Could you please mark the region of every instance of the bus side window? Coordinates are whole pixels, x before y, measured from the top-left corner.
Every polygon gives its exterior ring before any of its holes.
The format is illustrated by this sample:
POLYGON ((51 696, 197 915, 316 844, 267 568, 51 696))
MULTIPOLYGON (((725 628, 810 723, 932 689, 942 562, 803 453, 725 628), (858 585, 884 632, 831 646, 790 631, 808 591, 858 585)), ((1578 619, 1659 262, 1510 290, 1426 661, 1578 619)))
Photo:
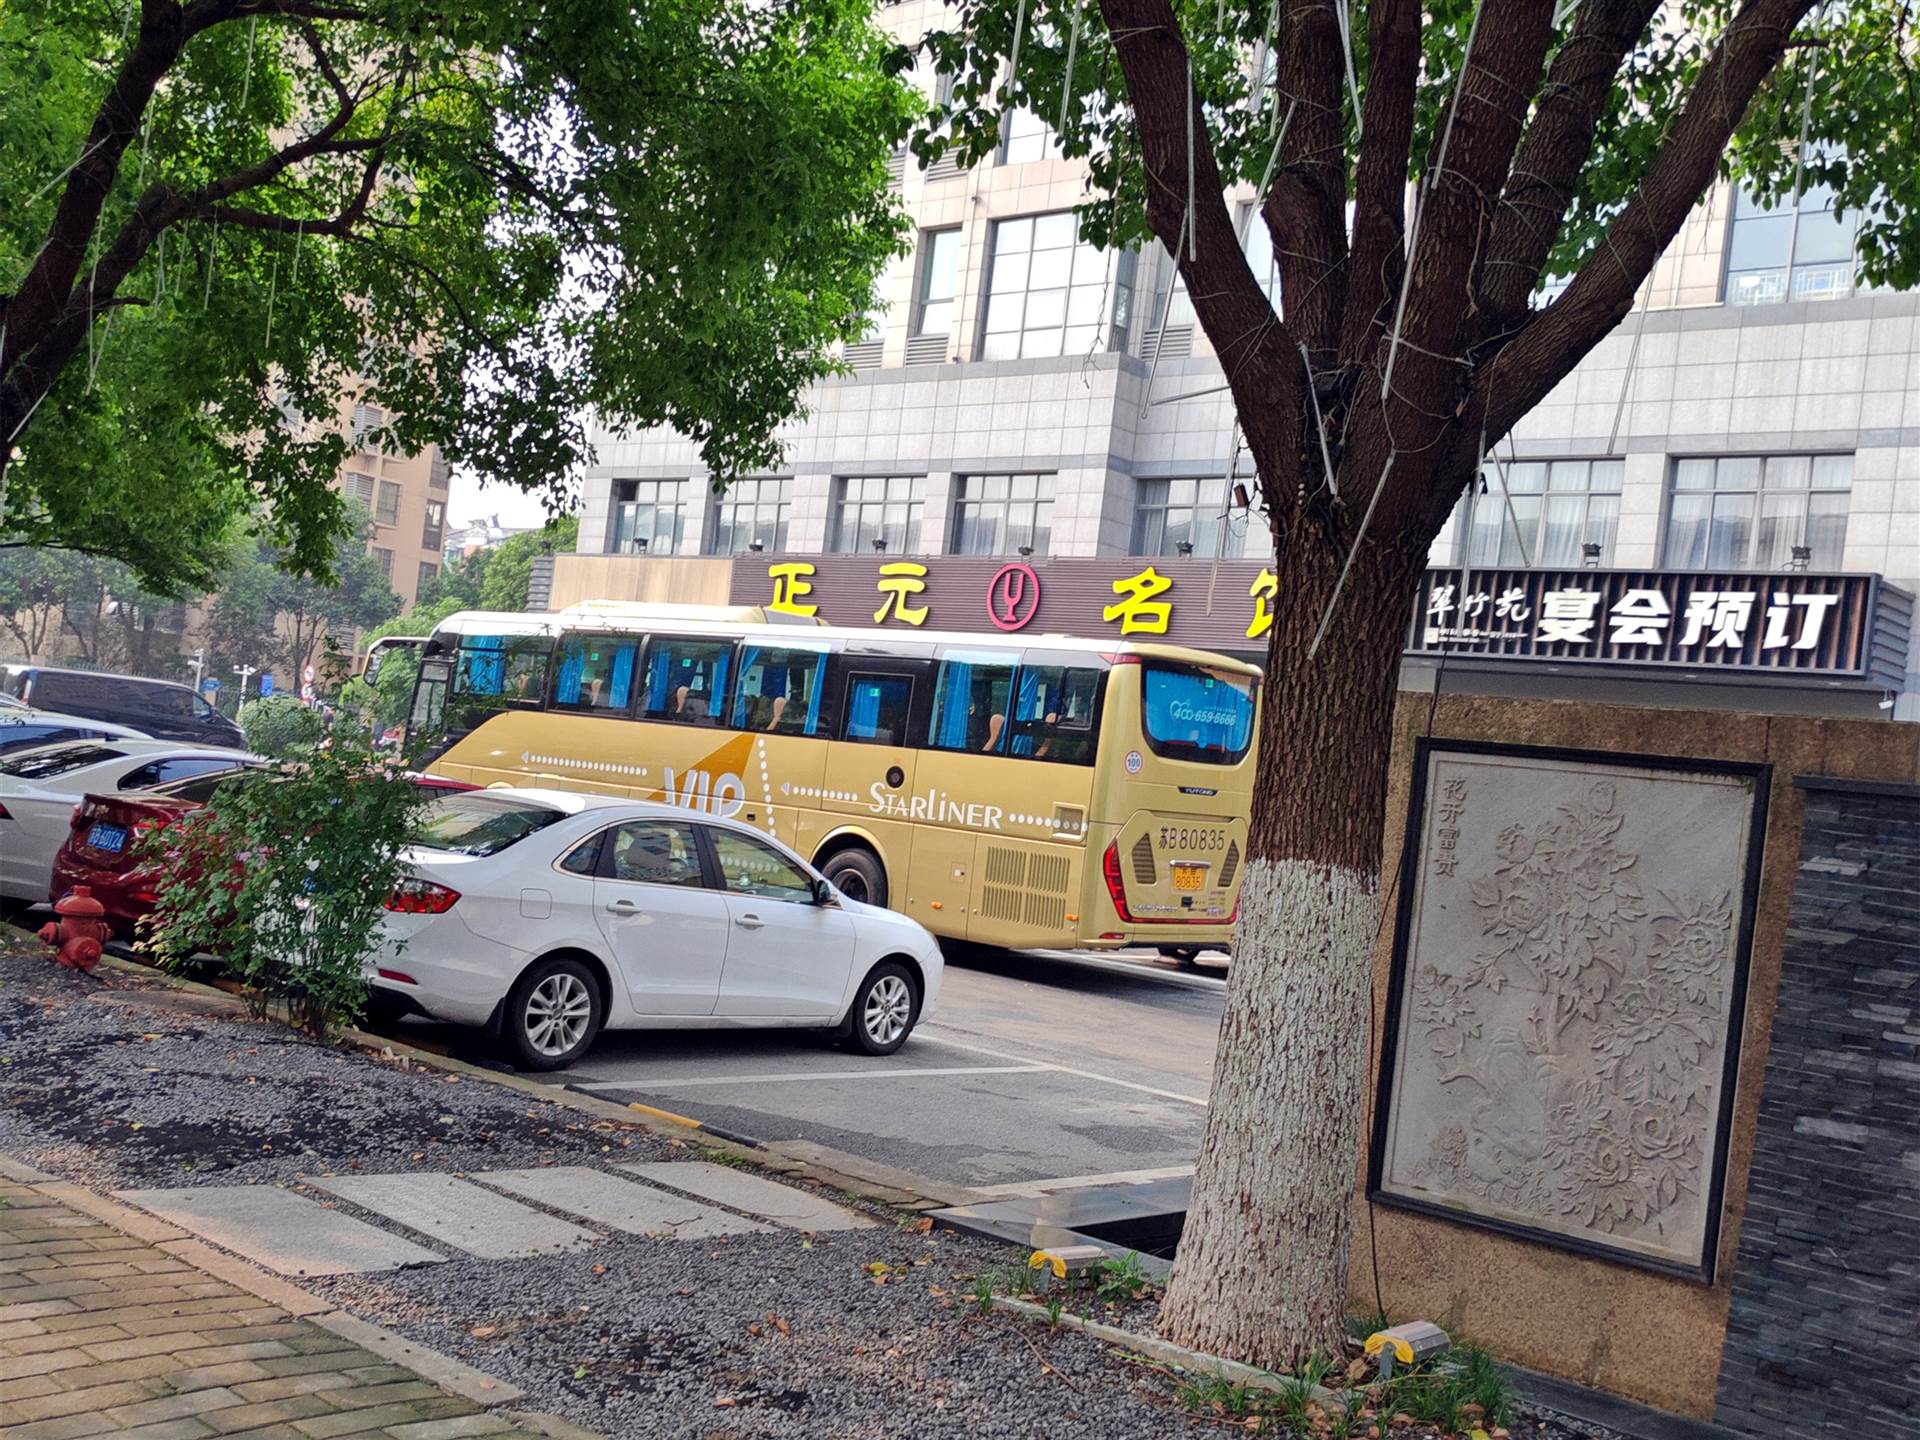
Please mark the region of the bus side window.
POLYGON ((1094 713, 1103 671, 1097 669, 1023 664, 1016 687, 1010 753, 1031 758, 1082 765, 1092 763, 1095 750, 1094 713))
POLYGON ((646 661, 646 680, 642 716, 647 719, 712 727, 721 723, 733 653, 729 642, 657 637, 649 646, 646 661))
POLYGON ((630 705, 639 642, 633 639, 587 634, 568 637, 561 646, 555 680, 553 703, 554 709, 624 713, 630 705))
POLYGON ((733 727, 744 730, 801 735, 820 734, 825 654, 816 650, 774 649, 749 645, 743 648, 732 717, 733 727))
POLYGON ((846 710, 840 738, 851 741, 892 745, 905 744, 913 681, 907 676, 860 674, 848 677, 846 710))
POLYGON ((540 704, 544 698, 550 642, 542 637, 466 636, 460 643, 459 659, 454 678, 455 694, 494 697, 508 704, 540 704))
POLYGON ((952 653, 941 658, 927 740, 930 748, 981 753, 1004 753, 1008 713, 1013 697, 1014 657, 996 653, 952 653))

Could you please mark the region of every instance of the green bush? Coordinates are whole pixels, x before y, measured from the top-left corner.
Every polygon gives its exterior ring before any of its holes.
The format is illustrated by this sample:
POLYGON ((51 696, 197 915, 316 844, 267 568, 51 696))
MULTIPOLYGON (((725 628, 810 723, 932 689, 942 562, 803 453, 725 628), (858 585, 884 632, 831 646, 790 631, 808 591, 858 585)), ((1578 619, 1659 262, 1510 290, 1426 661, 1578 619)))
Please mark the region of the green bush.
POLYGON ((276 695, 240 706, 237 718, 249 748, 256 753, 275 758, 287 756, 295 750, 313 746, 325 738, 327 732, 324 718, 320 711, 309 707, 295 697, 276 695))
POLYGON ((374 752, 367 737, 341 726, 329 745, 309 748, 291 763, 235 779, 218 789, 207 805, 144 841, 140 859, 163 875, 155 908, 142 924, 142 946, 170 969, 186 968, 201 951, 216 955, 226 976, 242 984, 257 1015, 283 1010, 291 1022, 319 1037, 358 1018, 364 1007, 363 963, 376 949, 385 901, 405 875, 401 858, 426 795, 406 778, 402 756, 374 752))

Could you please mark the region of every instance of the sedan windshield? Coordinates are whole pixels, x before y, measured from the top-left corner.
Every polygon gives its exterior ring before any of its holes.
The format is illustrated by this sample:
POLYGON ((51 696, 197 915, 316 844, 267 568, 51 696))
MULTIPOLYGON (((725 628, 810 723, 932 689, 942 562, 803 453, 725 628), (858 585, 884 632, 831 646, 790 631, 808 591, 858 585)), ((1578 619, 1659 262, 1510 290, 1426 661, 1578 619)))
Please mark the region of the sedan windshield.
POLYGON ((565 812, 548 806, 509 797, 470 792, 449 795, 431 802, 424 810, 412 842, 416 847, 453 854, 483 856, 497 853, 566 816, 565 812))

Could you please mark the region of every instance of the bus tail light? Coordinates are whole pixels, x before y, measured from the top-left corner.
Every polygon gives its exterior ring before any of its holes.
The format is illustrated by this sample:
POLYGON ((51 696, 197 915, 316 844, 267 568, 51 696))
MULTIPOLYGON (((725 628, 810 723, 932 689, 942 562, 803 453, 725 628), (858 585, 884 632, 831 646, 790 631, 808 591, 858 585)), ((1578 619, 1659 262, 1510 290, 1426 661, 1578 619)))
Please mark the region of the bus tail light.
POLYGON ((1103 877, 1114 907, 1121 920, 1130 923, 1135 923, 1134 917, 1128 907, 1125 895, 1117 841, 1110 843, 1103 855, 1102 866, 1103 877))

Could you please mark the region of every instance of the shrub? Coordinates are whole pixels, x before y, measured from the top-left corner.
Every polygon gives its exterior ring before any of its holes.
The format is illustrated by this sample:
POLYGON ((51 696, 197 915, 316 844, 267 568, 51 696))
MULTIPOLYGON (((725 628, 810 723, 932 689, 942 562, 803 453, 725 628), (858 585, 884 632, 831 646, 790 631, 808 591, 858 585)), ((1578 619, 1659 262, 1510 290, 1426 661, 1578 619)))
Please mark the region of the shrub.
POLYGON ((327 729, 323 715, 294 697, 277 695, 252 701, 240 707, 237 718, 249 748, 259 754, 276 758, 286 756, 296 750, 315 745, 326 737, 327 729))
POLYGON ((294 762, 237 778, 219 789, 207 805, 144 842, 142 859, 164 874, 155 909, 143 924, 143 947, 171 969, 185 968, 200 951, 218 956, 224 974, 244 986, 255 1013, 263 1016, 280 1007, 292 1023, 323 1039, 337 1024, 354 1022, 365 1006, 362 964, 376 949, 385 901, 404 874, 401 858, 426 795, 405 777, 399 756, 373 752, 367 739, 342 726, 330 746, 306 748, 294 762))

